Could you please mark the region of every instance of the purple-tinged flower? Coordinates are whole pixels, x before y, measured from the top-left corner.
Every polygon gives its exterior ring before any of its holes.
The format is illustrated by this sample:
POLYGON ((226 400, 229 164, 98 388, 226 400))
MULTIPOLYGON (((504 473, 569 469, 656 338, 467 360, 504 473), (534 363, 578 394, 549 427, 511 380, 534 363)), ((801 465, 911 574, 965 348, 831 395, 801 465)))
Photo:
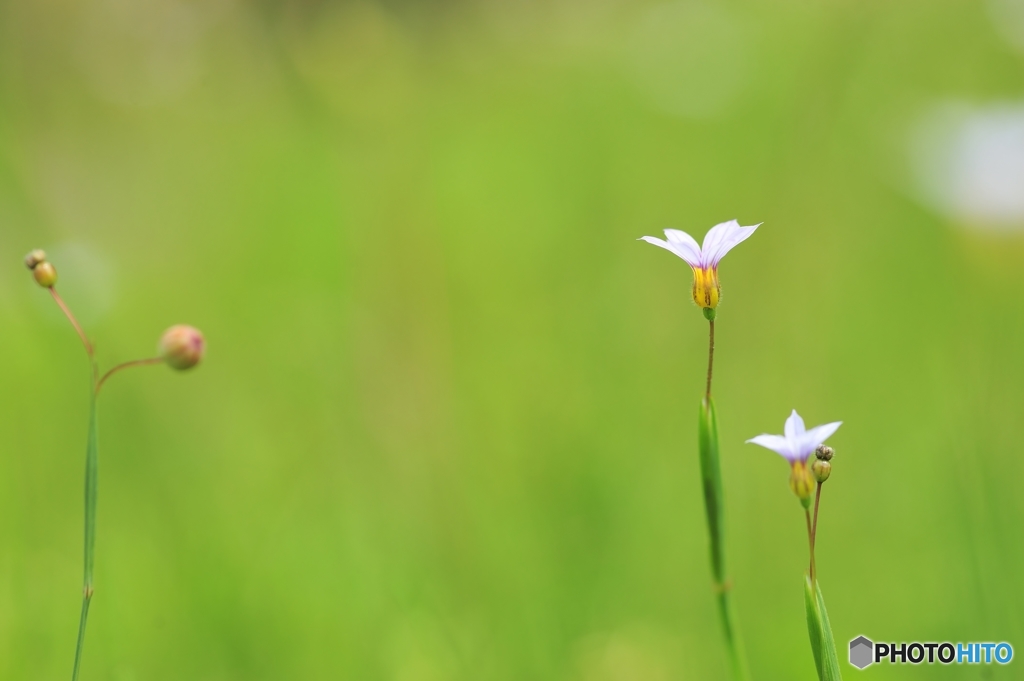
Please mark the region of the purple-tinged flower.
POLYGON ((642 240, 670 251, 688 263, 693 270, 694 278, 692 293, 695 304, 704 309, 713 309, 717 307, 721 296, 721 289, 717 274, 717 268, 720 261, 730 250, 753 234, 760 224, 747 227, 741 226, 735 219, 715 226, 708 231, 701 246, 688 234, 679 230, 671 229, 663 230, 668 241, 645 235, 642 240))
POLYGON ((843 422, 835 422, 822 425, 807 430, 803 420, 794 409, 785 424, 784 435, 763 434, 747 440, 747 442, 759 445, 780 454, 790 462, 792 468, 790 482, 791 487, 796 495, 803 501, 810 497, 816 475, 813 476, 807 465, 807 461, 819 446, 841 426, 843 422))
POLYGON ((159 355, 171 367, 178 370, 184 370, 194 367, 203 357, 206 345, 204 337, 198 329, 187 325, 175 325, 166 330, 160 340, 158 348, 159 355))

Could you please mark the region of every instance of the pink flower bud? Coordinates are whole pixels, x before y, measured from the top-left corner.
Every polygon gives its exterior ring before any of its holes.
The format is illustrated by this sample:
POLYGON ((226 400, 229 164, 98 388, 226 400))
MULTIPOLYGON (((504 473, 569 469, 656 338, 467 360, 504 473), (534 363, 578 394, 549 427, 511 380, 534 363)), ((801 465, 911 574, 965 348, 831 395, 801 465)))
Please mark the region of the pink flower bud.
POLYGON ((161 337, 158 349, 160 355, 169 366, 177 370, 185 370, 197 365, 202 358, 205 351, 205 340, 201 332, 192 326, 184 325, 176 325, 169 328, 161 337))

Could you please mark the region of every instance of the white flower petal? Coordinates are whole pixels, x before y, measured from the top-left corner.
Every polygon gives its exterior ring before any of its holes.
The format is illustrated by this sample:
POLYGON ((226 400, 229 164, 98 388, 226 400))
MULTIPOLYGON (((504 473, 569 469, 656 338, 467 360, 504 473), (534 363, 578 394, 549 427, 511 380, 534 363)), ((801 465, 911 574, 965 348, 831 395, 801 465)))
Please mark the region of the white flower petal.
POLYGON ((794 409, 791 414, 787 419, 784 428, 785 437, 792 443, 798 443, 800 439, 805 433, 805 423, 798 413, 794 409))
POLYGON ((669 242, 675 247, 677 254, 694 267, 700 267, 702 259, 702 252, 700 247, 694 238, 687 233, 680 230, 670 229, 665 229, 664 232, 669 242))
POLYGON ((802 457, 806 458, 821 444, 837 431, 843 422, 834 422, 815 427, 809 430, 801 437, 799 450, 802 457))
POLYGON ((716 267, 723 257, 734 247, 751 236, 761 224, 743 228, 736 220, 714 226, 706 235, 702 251, 703 263, 704 267, 716 267))
POLYGON ((639 239, 651 244, 661 247, 677 255, 674 247, 668 242, 657 237, 645 236, 639 239))
POLYGON ((706 259, 722 244, 724 238, 734 229, 740 228, 738 221, 732 220, 714 226, 705 234, 701 250, 706 259))
POLYGON ((699 254, 697 258, 693 258, 692 254, 682 245, 678 243, 674 243, 663 240, 656 237, 644 236, 639 239, 646 242, 663 248, 671 252, 684 260, 692 267, 699 267, 700 263, 699 254))
POLYGON ((794 454, 792 450, 788 439, 779 435, 762 434, 746 441, 748 443, 756 444, 776 452, 784 457, 788 460, 794 460, 794 454))

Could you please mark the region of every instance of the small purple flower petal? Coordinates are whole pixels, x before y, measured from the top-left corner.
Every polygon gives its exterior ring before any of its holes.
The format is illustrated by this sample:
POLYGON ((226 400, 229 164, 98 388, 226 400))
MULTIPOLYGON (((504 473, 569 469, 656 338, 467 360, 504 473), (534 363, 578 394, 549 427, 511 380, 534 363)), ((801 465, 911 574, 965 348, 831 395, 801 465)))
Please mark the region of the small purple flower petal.
POLYGON ((693 267, 699 267, 702 259, 701 249, 693 237, 683 231, 672 229, 665 229, 664 232, 669 242, 673 247, 676 253, 685 260, 693 267))
POLYGON ((784 430, 785 436, 790 442, 794 442, 806 432, 804 421, 794 409, 785 423, 784 430))
POLYGON ((781 455, 791 461, 796 460, 790 447, 790 443, 785 437, 778 435, 763 434, 745 441, 748 443, 756 444, 771 450, 781 455))
POLYGON ((670 251, 686 261, 693 269, 715 269, 726 253, 753 234, 760 224, 744 228, 735 219, 712 227, 707 233, 701 246, 687 233, 679 230, 671 229, 664 230, 667 241, 655 237, 645 236, 640 239, 670 251))
POLYGON ((692 267, 700 267, 700 262, 699 251, 696 258, 684 247, 679 244, 666 241, 655 237, 645 236, 640 239, 648 243, 658 246, 671 252, 684 260, 692 267))
POLYGON ((780 454, 791 462, 806 461, 819 445, 838 430, 842 422, 829 423, 806 430, 804 421, 794 409, 786 421, 784 429, 785 435, 761 435, 746 441, 750 443, 757 444, 780 454))
POLYGON ((835 433, 842 424, 842 422, 834 422, 812 428, 803 435, 800 442, 800 452, 806 451, 806 456, 809 457, 819 445, 824 443, 831 435, 835 433))
POLYGON ((759 225, 744 227, 740 226, 738 222, 734 220, 716 226, 706 235, 702 251, 703 263, 705 267, 716 268, 721 260, 731 249, 752 235, 759 225))

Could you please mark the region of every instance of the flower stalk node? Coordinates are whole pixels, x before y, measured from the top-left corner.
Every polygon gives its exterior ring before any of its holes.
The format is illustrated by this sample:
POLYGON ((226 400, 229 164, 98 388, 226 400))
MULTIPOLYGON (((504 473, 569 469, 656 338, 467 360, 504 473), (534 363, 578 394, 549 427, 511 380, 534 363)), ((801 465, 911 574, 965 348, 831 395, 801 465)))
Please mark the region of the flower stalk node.
POLYGON ((713 582, 712 586, 713 590, 716 594, 725 594, 731 591, 733 587, 733 583, 731 579, 726 579, 723 583, 713 582))

